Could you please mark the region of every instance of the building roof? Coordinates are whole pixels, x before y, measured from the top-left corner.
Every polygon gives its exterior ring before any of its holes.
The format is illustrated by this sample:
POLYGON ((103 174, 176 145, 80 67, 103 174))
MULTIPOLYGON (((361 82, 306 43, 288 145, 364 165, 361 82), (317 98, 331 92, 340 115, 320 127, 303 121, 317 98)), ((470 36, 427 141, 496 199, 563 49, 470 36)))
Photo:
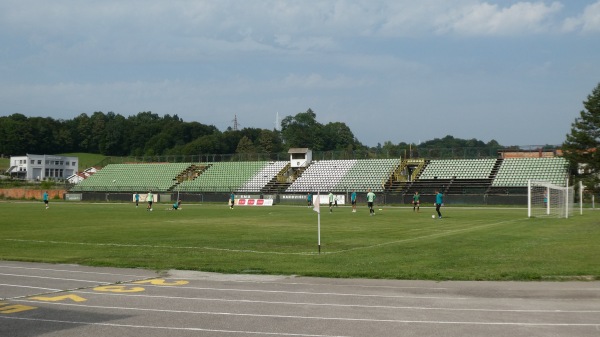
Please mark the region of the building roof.
POLYGON ((288 154, 297 153, 307 153, 311 151, 307 148, 291 148, 288 150, 288 154))

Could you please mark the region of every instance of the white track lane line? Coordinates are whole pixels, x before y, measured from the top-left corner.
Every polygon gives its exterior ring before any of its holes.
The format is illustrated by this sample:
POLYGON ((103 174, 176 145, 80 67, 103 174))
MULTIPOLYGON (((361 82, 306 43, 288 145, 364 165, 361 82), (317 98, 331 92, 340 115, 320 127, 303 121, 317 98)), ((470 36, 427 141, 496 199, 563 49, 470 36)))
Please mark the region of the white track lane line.
POLYGON ((74 293, 83 294, 106 296, 135 297, 153 299, 184 300, 193 301, 221 302, 226 303, 241 303, 262 304, 279 305, 302 306, 333 307, 348 307, 370 309, 383 309, 404 310, 427 311, 440 311, 459 312, 463 311, 472 312, 529 313, 556 313, 575 314, 600 313, 600 310, 571 310, 549 309, 502 309, 480 308, 459 308, 437 307, 402 306, 382 305, 341 304, 333 303, 300 302, 280 301, 250 300, 229 299, 198 297, 191 297, 156 295, 130 294, 125 294, 121 293, 117 294, 85 291, 73 291, 74 293))
MULTIPOLYGON (((598 327, 600 322, 588 323, 565 323, 543 322, 539 323, 519 322, 487 322, 465 321, 415 320, 387 319, 355 318, 306 316, 292 315, 251 314, 247 313, 217 312, 182 310, 156 309, 129 307, 101 306, 51 302, 44 302, 54 306, 77 307, 117 311, 131 311, 163 313, 220 316, 241 317, 264 318, 287 319, 322 321, 355 322, 375 323, 420 324, 451 325, 490 326, 532 326, 555 327, 598 327)), ((29 301, 23 300, 20 302, 33 303, 41 303, 38 301, 29 301)), ((82 322, 82 324, 96 324, 82 322)), ((1 315, 0 318, 6 318, 1 315)))
POLYGON ((255 331, 225 330, 197 328, 182 328, 158 326, 135 325, 108 323, 95 323, 75 321, 54 320, 46 319, 40 319, 24 318, 0 316, 0 319, 4 319, 21 320, 33 322, 40 322, 62 324, 84 325, 95 326, 99 326, 119 328, 144 329, 164 330, 173 331, 183 331, 206 332, 212 332, 228 334, 262 335, 277 336, 287 336, 310 337, 348 337, 350 336, 334 335, 322 335, 310 334, 288 333, 261 332, 255 331))

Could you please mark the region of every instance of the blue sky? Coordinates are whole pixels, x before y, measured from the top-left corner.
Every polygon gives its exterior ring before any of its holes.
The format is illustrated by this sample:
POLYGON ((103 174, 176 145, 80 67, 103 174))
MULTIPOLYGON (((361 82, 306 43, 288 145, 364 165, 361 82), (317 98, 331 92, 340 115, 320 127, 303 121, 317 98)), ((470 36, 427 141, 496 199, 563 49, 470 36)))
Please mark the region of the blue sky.
POLYGON ((158 1, 5 0, 0 3, 0 115, 20 114, 70 120, 82 113, 112 112, 127 116, 143 111, 180 116, 185 121, 196 121, 225 130, 236 116, 240 127, 274 128, 276 119, 313 109, 320 123, 345 122, 363 144, 373 146, 386 141, 415 143, 449 135, 464 139, 495 140, 504 145, 561 144, 583 107, 582 103, 600 81, 600 0, 593 1, 367 0, 264 0, 158 1))

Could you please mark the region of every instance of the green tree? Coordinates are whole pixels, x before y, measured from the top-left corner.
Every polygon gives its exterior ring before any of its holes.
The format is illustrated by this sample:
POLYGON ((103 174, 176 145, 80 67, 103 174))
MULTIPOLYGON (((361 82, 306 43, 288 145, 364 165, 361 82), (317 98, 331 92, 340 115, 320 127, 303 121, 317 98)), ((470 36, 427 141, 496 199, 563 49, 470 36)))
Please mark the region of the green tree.
POLYGON ((27 117, 21 114, 14 114, 7 117, 0 117, 0 153, 8 155, 23 155, 30 151, 29 146, 29 137, 33 137, 36 135, 31 134, 27 117))
POLYGON ((269 130, 263 129, 260 134, 256 142, 257 152, 270 153, 277 152, 276 147, 277 137, 277 133, 269 130))
POLYGON ((126 119, 120 115, 116 115, 112 112, 108 112, 106 117, 107 117, 105 137, 104 144, 104 150, 105 154, 110 155, 116 155, 123 156, 129 154, 129 152, 125 143, 125 137, 127 133, 126 119))
POLYGON ((91 149, 92 137, 91 132, 91 122, 88 114, 82 113, 73 120, 73 125, 75 128, 74 139, 74 143, 77 144, 77 151, 95 153, 91 149))
POLYGON ((235 152, 239 154, 244 153, 255 153, 255 148, 252 141, 246 136, 243 136, 240 140, 238 144, 235 152))
POLYGON ((295 116, 288 116, 283 119, 281 123, 281 133, 285 143, 288 148, 310 148, 313 150, 320 151, 324 149, 324 144, 321 132, 323 126, 316 121, 316 115, 310 108, 305 112, 296 114, 295 116))
POLYGON ((564 157, 569 161, 572 167, 580 172, 579 177, 587 188, 600 193, 600 82, 583 103, 584 110, 580 111, 580 116, 572 123, 570 134, 567 134, 565 142, 563 144, 564 157))
POLYGON ((353 150, 359 143, 350 129, 345 123, 339 122, 333 122, 325 125, 321 128, 322 132, 322 137, 324 145, 323 151, 332 151, 353 150))
POLYGON ((108 154, 106 151, 106 127, 107 119, 106 115, 102 112, 96 111, 98 112, 94 112, 90 118, 91 126, 91 137, 90 152, 95 153, 108 154))

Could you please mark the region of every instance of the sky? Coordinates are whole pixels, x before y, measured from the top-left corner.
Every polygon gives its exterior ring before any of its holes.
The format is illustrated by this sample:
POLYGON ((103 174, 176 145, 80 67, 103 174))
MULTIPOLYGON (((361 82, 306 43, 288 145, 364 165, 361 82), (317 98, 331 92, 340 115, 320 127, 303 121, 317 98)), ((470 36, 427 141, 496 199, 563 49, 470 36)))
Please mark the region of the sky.
POLYGON ((588 96, 600 82, 600 0, 523 1, 509 0, 194 0, 102 0, 4 0, 0 2, 0 117, 18 113, 31 117, 49 117, 66 120, 98 111, 131 116, 143 111, 180 116, 186 122, 196 121, 225 131, 237 119, 238 127, 273 129, 285 117, 313 109, 319 123, 344 122, 360 142, 371 147, 387 142, 419 143, 448 135, 461 139, 495 140, 506 146, 559 145, 564 141, 588 96))

